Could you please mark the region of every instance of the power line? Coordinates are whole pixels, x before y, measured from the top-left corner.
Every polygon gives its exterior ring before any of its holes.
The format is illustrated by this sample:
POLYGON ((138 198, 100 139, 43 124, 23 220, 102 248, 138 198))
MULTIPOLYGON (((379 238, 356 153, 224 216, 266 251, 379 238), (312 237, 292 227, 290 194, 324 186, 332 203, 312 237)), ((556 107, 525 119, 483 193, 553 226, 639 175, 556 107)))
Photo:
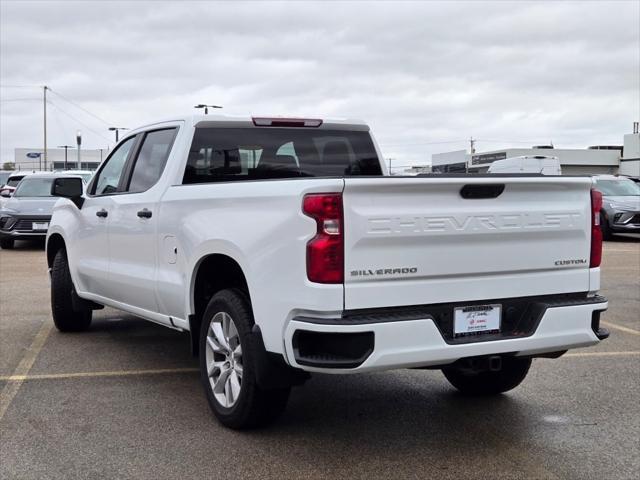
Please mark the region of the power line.
POLYGON ((48 103, 54 107, 61 113, 62 113, 95 134, 106 140, 110 143, 112 142, 111 140, 92 128, 87 125, 75 117, 59 107, 59 106, 51 102, 46 102, 48 103))
POLYGON ((98 116, 94 114, 85 108, 73 101, 59 93, 49 88, 48 90, 53 93, 57 96, 71 104, 100 121, 105 124, 110 126, 114 123, 110 122, 109 122, 98 116))
POLYGON ((67 135, 69 131, 66 124, 63 121, 56 107, 52 110, 53 116, 61 130, 63 138, 68 138, 67 135))

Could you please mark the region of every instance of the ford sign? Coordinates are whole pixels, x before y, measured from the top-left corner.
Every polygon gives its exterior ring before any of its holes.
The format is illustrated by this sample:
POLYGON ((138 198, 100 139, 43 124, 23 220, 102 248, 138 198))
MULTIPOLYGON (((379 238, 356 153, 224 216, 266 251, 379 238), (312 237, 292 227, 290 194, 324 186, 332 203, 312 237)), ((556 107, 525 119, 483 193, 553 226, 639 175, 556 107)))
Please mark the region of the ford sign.
POLYGON ((29 158, 40 158, 41 154, 42 153, 36 152, 30 152, 25 155, 29 158))

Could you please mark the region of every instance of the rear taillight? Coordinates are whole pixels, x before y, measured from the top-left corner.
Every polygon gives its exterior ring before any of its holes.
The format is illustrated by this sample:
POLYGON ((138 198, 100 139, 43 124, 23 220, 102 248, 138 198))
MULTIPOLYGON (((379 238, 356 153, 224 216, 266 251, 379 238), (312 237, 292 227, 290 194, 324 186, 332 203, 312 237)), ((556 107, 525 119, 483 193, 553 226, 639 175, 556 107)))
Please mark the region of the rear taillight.
POLYGON ((592 188, 591 193, 591 241, 590 264, 590 268, 600 267, 602 254, 602 233, 600 223, 600 213, 602 206, 602 193, 592 188))
POLYGON ((303 212, 316 220, 317 228, 317 234, 307 243, 307 278, 312 282, 330 284, 343 283, 344 277, 344 240, 342 194, 338 193, 323 193, 321 194, 309 194, 304 197, 303 204, 303 212))

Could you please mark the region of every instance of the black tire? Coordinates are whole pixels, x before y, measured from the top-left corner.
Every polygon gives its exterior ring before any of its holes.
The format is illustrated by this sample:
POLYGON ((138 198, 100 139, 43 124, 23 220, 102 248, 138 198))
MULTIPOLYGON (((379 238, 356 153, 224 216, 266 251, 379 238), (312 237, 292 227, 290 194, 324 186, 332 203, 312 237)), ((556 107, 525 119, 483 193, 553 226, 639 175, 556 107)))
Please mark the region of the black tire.
MULTIPOLYGON (((262 389, 257 384, 255 374, 255 364, 257 360, 260 346, 251 332, 254 322, 249 300, 240 290, 222 290, 212 297, 206 309, 201 323, 199 352, 201 379, 211 409, 220 422, 227 427, 235 429, 243 429, 263 426, 275 420, 285 409, 291 388, 277 389, 262 389), (207 354, 211 360, 223 361, 226 357, 220 353, 215 353, 207 344, 207 339, 212 323, 217 323, 221 313, 229 315, 238 333, 227 343, 237 345, 238 340, 241 347, 241 362, 236 359, 234 364, 241 364, 242 375, 236 378, 240 384, 240 391, 234 403, 228 407, 222 404, 216 397, 213 390, 213 384, 216 380, 216 372, 209 377, 207 365, 207 354)), ((222 369, 214 370, 218 373, 217 382, 222 375, 222 369)), ((225 386, 224 393, 216 393, 226 397, 227 391, 225 386)))
POLYGON ((608 220, 605 216, 601 214, 600 217, 600 226, 602 234, 602 238, 607 241, 612 240, 613 236, 608 220))
POLYGON ((452 385, 462 393, 466 395, 493 395, 502 393, 510 390, 516 387, 523 381, 527 374, 532 362, 531 358, 503 357, 501 370, 497 371, 484 370, 478 371, 462 367, 446 367, 442 369, 443 374, 452 385))
POLYGON ((55 255, 51 272, 51 305, 53 320, 57 329, 62 332, 74 332, 83 331, 90 327, 92 319, 92 309, 79 307, 80 302, 75 292, 75 288, 71 279, 66 252, 64 249, 60 249, 55 255), (74 298, 77 299, 74 303, 74 298))
POLYGON ((5 249, 13 249, 14 247, 14 239, 12 238, 1 238, 0 241, 0 248, 5 249))

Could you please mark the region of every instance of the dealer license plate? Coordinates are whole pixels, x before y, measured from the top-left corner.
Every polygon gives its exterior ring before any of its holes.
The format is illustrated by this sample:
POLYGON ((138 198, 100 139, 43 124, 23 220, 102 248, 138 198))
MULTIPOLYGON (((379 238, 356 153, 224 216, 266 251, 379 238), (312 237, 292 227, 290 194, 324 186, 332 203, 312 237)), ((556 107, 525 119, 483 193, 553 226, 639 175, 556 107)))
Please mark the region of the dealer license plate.
POLYGON ((33 222, 32 225, 32 230, 48 230, 49 224, 48 222, 33 222))
POLYGON ((454 336, 458 337, 462 336, 489 333, 499 333, 501 324, 501 305, 496 304, 490 305, 478 305, 459 307, 454 309, 454 336))

